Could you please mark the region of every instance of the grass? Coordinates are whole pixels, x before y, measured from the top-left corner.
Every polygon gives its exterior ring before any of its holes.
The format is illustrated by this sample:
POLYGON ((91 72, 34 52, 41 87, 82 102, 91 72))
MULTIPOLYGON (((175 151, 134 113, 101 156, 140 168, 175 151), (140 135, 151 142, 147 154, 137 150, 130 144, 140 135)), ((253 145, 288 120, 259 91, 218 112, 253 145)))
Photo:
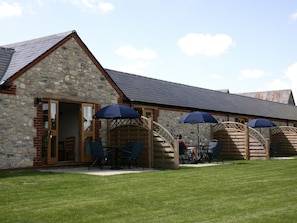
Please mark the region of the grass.
POLYGON ((183 167, 178 170, 170 170, 108 176, 100 176, 65 173, 48 173, 35 171, 27 172, 0 172, 0 222, 5 223, 23 222, 27 223, 68 222, 130 222, 151 222, 174 223, 183 222, 258 222, 295 222, 297 215, 297 176, 296 172, 297 166, 297 160, 271 160, 269 161, 238 161, 233 165, 226 165, 198 168, 183 167))

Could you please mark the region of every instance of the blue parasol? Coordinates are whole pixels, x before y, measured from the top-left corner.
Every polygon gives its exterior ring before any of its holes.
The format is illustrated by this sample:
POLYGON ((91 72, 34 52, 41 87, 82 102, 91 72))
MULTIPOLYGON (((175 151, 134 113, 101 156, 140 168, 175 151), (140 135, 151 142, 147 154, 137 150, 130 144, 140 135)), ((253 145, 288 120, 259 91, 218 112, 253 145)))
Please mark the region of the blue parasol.
POLYGON ((248 124, 249 127, 254 128, 260 128, 271 127, 275 127, 276 125, 275 123, 267 119, 261 118, 257 118, 259 119, 254 119, 249 121, 248 124))
POLYGON ((95 119, 136 119, 141 117, 141 116, 137 111, 130 107, 125 105, 115 104, 113 105, 109 105, 97 111, 93 117, 95 119))
POLYGON ((205 112, 195 111, 197 112, 193 112, 189 113, 182 117, 179 121, 179 123, 188 123, 192 124, 201 123, 218 123, 216 119, 210 114, 206 112, 205 112))

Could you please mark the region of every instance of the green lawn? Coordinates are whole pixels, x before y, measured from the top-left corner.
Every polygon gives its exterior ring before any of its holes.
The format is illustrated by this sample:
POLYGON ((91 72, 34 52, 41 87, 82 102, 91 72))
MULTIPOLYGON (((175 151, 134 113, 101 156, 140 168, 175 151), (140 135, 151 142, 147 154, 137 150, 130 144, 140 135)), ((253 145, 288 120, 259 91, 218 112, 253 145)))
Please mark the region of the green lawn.
POLYGON ((164 223, 191 222, 258 222, 283 222, 295 222, 297 218, 297 159, 293 160, 247 161, 236 161, 235 164, 198 168, 183 167, 178 170, 159 171, 108 176, 99 176, 79 174, 49 173, 35 171, 27 172, 0 172, 0 223, 45 223, 49 222, 58 223, 67 222, 71 223, 96 222, 123 222, 127 223, 160 222, 164 223))

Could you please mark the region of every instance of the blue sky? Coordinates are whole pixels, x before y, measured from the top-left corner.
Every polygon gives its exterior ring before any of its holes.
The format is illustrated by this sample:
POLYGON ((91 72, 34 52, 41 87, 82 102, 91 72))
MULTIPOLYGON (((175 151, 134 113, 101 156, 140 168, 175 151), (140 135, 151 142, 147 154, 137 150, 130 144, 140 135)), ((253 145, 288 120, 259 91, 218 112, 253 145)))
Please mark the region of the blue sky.
POLYGON ((214 90, 227 89, 232 93, 287 89, 292 89, 296 101, 297 95, 297 2, 292 0, 141 0, 113 0, 107 1, 89 0, 0 0, 0 46, 7 44, 72 30, 76 30, 78 34, 103 67, 150 77, 214 90))

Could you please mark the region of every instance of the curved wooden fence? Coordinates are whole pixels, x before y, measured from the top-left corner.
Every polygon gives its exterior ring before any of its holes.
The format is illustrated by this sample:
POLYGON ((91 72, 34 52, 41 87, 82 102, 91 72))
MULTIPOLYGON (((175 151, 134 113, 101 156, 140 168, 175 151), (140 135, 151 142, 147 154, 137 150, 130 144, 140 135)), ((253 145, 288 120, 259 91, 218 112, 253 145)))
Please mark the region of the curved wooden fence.
POLYGON ((230 122, 225 122, 219 123, 213 126, 213 138, 219 140, 223 142, 222 153, 223 158, 237 159, 266 159, 267 153, 266 145, 266 141, 260 133, 254 129, 250 128, 245 124, 242 124, 238 122, 234 122, 228 121, 230 122))
POLYGON ((213 138, 219 140, 223 141, 222 154, 223 158, 242 159, 270 159, 270 144, 275 145, 280 142, 281 146, 278 156, 288 156, 297 155, 297 128, 290 126, 284 126, 274 127, 270 129, 270 139, 265 139, 261 133, 255 129, 247 127, 247 124, 243 124, 236 122, 223 122, 213 126, 213 138))
POLYGON ((297 155, 297 129, 296 127, 288 126, 278 126, 280 127, 273 128, 271 131, 271 141, 272 145, 276 145, 279 141, 281 144, 279 154, 280 156, 284 156, 297 155))
POLYGON ((175 142, 179 141, 173 137, 163 126, 158 123, 153 121, 149 118, 142 116, 141 119, 128 119, 110 120, 108 123, 108 132, 107 141, 110 146, 124 146, 127 141, 140 141, 144 142, 144 146, 142 156, 140 162, 143 166, 150 167, 166 169, 171 168, 178 168, 178 143, 175 142))

